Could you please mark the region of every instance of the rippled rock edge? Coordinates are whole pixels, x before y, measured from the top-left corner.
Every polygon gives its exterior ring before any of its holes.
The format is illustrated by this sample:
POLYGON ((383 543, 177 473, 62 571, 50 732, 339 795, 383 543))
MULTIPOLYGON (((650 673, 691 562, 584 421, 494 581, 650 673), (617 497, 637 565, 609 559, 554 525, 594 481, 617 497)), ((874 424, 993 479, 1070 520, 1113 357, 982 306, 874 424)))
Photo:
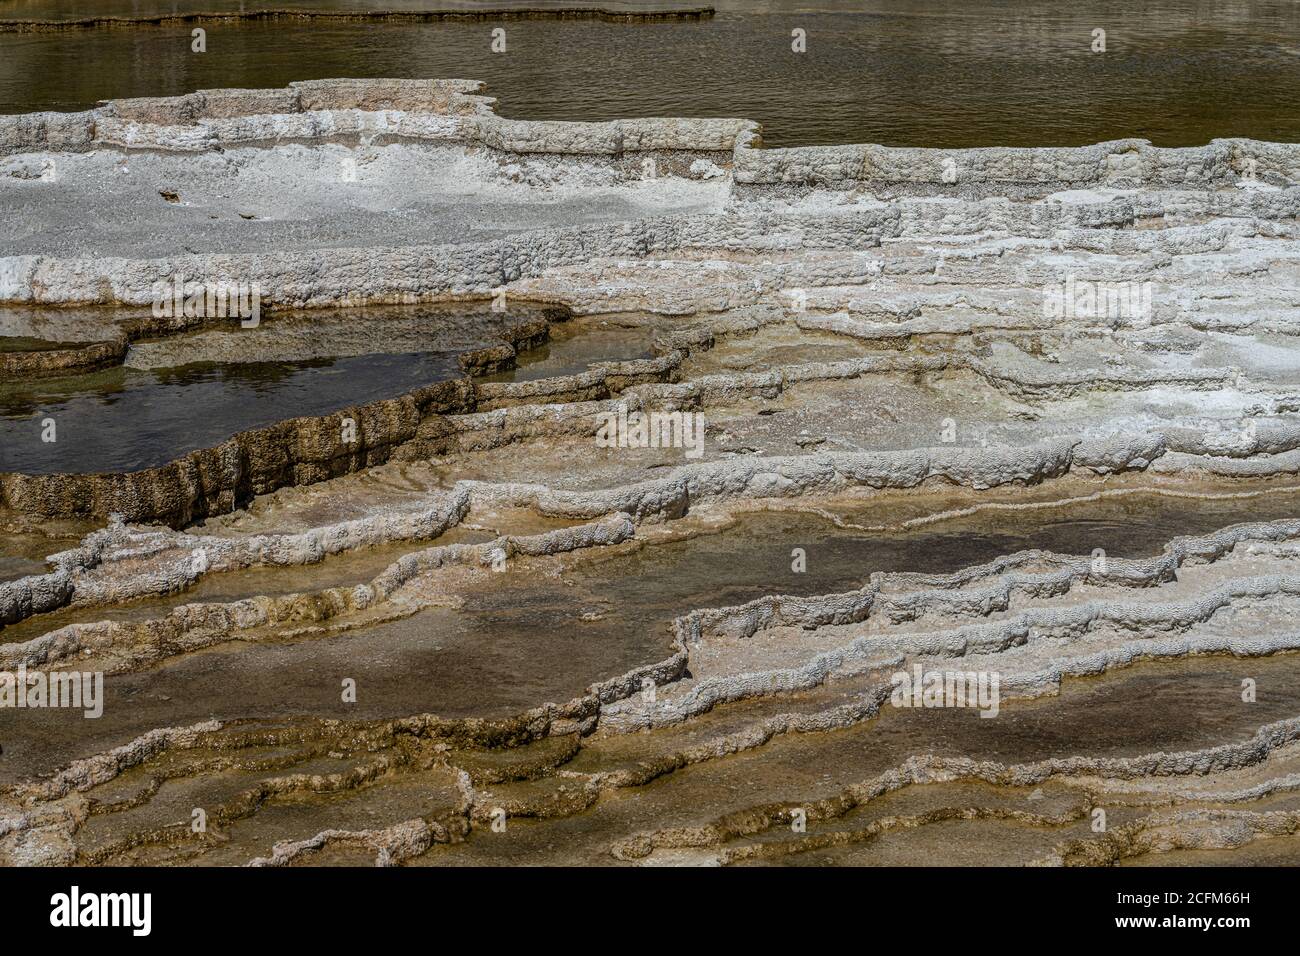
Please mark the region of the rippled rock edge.
POLYGON ((712 18, 716 10, 710 7, 646 9, 617 9, 589 6, 576 6, 553 8, 520 6, 488 9, 366 10, 349 11, 300 9, 273 9, 197 12, 164 12, 131 16, 101 16, 59 19, 14 18, 0 19, 0 33, 49 32, 89 28, 181 25, 190 23, 215 22, 219 23, 293 21, 349 22, 353 21, 462 22, 549 20, 592 20, 615 23, 697 21, 712 18))

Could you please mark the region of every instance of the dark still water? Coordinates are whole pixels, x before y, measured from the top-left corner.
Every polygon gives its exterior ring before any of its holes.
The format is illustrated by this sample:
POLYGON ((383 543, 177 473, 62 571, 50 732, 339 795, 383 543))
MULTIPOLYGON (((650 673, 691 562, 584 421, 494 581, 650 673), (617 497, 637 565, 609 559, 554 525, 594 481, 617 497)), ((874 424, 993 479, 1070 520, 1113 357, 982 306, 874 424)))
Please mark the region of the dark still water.
MULTIPOLYGON (((292 80, 331 77, 465 77, 485 80, 503 115, 532 119, 593 120, 651 115, 742 116, 762 122, 767 145, 869 142, 954 148, 981 145, 1078 145, 1122 137, 1145 137, 1161 145, 1197 145, 1225 135, 1300 142, 1300 3, 1282 0, 882 0, 743 3, 720 0, 715 18, 700 22, 619 24, 585 21, 508 22, 506 53, 490 52, 492 23, 290 22, 207 24, 207 53, 190 53, 190 25, 84 29, 28 34, 0 33, 0 113, 82 109, 110 97, 178 94, 201 88, 281 86, 292 80), (791 52, 791 31, 806 30, 807 52, 791 52), (1106 30, 1106 53, 1091 52, 1096 28, 1106 30)), ((92 14, 137 15, 169 10, 267 8, 366 9, 367 0, 110 0, 102 4, 56 0, 0 0, 0 18, 54 18, 92 14)), ((446 8, 446 0, 368 0, 372 9, 446 8)))
POLYGON ((322 415, 360 403, 396 396, 419 386, 458 375, 458 353, 430 354, 379 354, 298 362, 202 363, 177 368, 143 371, 121 368, 64 379, 0 385, 0 472, 49 473, 127 472, 162 465, 192 450, 216 445, 240 431, 299 416, 322 415), (54 419, 56 442, 42 442, 43 421, 54 419))

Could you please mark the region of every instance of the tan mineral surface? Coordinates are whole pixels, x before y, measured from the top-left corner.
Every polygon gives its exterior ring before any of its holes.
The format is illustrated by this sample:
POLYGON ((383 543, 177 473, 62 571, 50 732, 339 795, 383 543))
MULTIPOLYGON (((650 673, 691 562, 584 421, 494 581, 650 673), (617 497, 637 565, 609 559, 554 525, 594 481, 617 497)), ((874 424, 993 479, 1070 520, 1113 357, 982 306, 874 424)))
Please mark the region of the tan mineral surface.
POLYGON ((313 80, 278 90, 208 90, 177 98, 109 101, 91 112, 0 117, 0 406, 0 672, 57 685, 58 674, 103 675, 96 706, 0 706, 0 864, 445 865, 560 863, 665 865, 1297 863, 1300 850, 1300 145, 1233 139, 1177 150, 1130 139, 1078 148, 933 150, 856 146, 763 149, 756 124, 734 118, 561 123, 501 119, 473 80, 313 80), (156 288, 176 278, 243 283, 260 294, 261 320, 158 314, 156 288), (120 468, 78 451, 77 415, 91 415, 120 468), (71 437, 42 443, 45 416, 71 437))

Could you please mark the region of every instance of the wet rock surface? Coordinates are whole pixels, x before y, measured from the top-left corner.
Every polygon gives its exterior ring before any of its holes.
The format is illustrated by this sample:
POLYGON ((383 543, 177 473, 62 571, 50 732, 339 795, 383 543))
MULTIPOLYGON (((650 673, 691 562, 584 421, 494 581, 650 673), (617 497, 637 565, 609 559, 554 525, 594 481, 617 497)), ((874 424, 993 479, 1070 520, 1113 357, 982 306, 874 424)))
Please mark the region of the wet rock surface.
POLYGON ((454 366, 394 395, 320 416, 290 415, 151 468, 84 474, 0 466, 0 670, 48 681, 66 672, 102 675, 102 695, 77 707, 0 707, 0 858, 9 863, 326 865, 956 863, 1139 864, 1156 858, 1294 860, 1299 822, 1300 425, 1297 146, 1233 140, 1173 151, 1130 140, 1078 149, 930 151, 863 146, 764 150, 744 120, 652 120, 572 125, 499 119, 471 81, 316 81, 273 91, 207 91, 177 100, 117 101, 85 114, 0 119, 7 164, 53 164, 62 180, 0 176, 0 207, 27 224, 26 209, 52 208, 46 230, 17 226, 0 247, 6 373, 31 395, 56 395, 68 375, 171 371, 195 363, 325 362, 390 353, 455 355, 454 366), (178 273, 258 283, 270 312, 258 328, 150 315, 152 284, 178 273), (100 225, 74 232, 58 226, 60 205, 93 202, 100 225))

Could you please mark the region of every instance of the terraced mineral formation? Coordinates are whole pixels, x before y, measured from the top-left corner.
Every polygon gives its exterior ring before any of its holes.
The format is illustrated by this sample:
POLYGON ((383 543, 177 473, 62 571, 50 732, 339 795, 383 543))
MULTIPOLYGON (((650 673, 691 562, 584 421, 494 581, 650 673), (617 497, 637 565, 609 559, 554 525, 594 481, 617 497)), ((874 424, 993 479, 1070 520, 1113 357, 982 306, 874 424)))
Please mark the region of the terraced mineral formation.
POLYGON ((242 431, 156 467, 86 474, 35 469, 40 429, 6 443, 0 477, 0 671, 58 689, 61 674, 102 674, 102 692, 73 706, 0 707, 0 860, 13 864, 458 865, 488 863, 666 864, 1295 862, 1300 856, 1300 360, 1300 146, 1230 139, 1182 150, 1129 140, 1068 149, 762 148, 756 124, 737 119, 652 119, 594 124, 502 120, 473 81, 317 80, 278 90, 209 90, 174 99, 112 101, 86 113, 0 117, 0 297, 7 415, 38 423, 51 401, 96 390, 113 369, 169 375, 195 363, 330 362, 346 356, 427 351, 457 356, 454 374, 397 396, 242 431), (260 324, 156 312, 157 288, 179 277, 255 287, 266 312, 260 324))

